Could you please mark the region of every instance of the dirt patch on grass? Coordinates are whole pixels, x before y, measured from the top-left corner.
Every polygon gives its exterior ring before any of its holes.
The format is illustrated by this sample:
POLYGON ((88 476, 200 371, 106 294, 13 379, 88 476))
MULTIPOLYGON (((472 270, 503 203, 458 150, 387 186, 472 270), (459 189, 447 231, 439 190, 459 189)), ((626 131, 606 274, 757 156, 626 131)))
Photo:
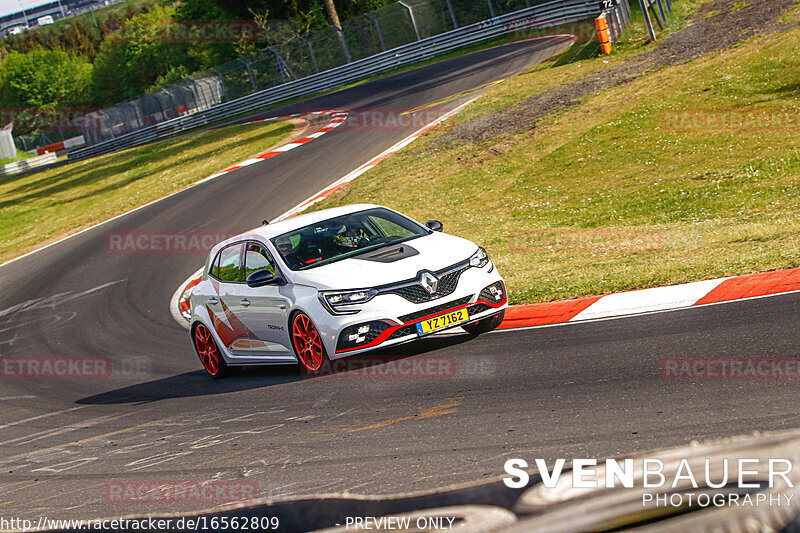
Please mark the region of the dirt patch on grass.
POLYGON ((439 137, 433 144, 433 148, 442 148, 455 143, 470 144, 488 140, 499 135, 531 130, 539 118, 553 111, 573 106, 584 96, 604 88, 625 84, 640 77, 653 70, 686 62, 696 57, 729 47, 757 35, 767 34, 797 26, 799 22, 781 23, 781 18, 793 5, 793 0, 748 0, 744 6, 734 0, 722 0, 702 5, 688 26, 659 43, 652 51, 633 57, 621 65, 611 68, 569 84, 552 89, 513 106, 482 116, 460 125, 439 137))

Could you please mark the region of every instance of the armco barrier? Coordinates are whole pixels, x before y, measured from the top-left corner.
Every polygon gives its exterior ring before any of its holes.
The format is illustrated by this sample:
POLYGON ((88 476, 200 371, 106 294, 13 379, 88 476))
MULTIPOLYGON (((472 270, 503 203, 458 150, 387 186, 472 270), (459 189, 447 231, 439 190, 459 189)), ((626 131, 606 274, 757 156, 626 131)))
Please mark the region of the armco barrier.
POLYGON ((122 136, 81 149, 73 151, 67 158, 71 161, 79 160, 128 148, 207 124, 233 117, 242 113, 270 105, 287 99, 305 96, 330 89, 404 65, 431 58, 446 52, 514 31, 546 28, 593 18, 604 12, 613 12, 624 23, 628 22, 627 0, 555 0, 443 33, 322 72, 292 81, 187 115, 167 120, 122 136))
POLYGON ((28 169, 53 163, 58 159, 54 152, 48 152, 43 155, 29 158, 5 165, 0 166, 0 176, 10 175, 18 173, 28 169))

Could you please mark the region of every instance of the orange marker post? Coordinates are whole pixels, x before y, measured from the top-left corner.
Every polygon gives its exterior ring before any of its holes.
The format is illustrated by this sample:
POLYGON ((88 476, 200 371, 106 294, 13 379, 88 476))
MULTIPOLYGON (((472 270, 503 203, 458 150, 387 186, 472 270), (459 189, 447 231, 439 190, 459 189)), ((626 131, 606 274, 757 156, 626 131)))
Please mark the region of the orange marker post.
POLYGON ((595 19, 596 26, 600 43, 601 45, 601 49, 603 54, 610 54, 612 50, 612 46, 610 40, 609 34, 608 27, 605 15, 601 15, 595 19))

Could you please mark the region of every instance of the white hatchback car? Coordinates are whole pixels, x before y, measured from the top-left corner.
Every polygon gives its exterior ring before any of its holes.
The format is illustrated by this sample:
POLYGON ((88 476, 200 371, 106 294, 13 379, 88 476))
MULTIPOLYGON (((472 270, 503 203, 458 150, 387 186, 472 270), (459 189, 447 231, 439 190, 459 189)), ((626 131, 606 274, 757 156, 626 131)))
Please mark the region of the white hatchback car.
POLYGON ((411 340, 458 325, 473 335, 488 331, 500 325, 508 302, 504 281, 484 250, 466 239, 441 233, 442 223, 432 220, 423 225, 387 208, 373 205, 353 205, 310 213, 260 227, 220 243, 210 251, 201 280, 191 292, 191 335, 199 358, 211 377, 221 377, 233 366, 298 363, 310 374, 321 372, 327 361, 411 340))

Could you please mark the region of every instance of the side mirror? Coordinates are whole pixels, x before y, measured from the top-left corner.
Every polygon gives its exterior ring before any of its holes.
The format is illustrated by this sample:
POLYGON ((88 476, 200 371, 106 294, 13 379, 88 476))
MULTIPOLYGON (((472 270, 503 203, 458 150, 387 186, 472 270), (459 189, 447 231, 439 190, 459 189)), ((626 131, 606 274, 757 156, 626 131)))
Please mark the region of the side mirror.
POLYGON ((435 220, 431 220, 426 222, 426 225, 430 230, 440 232, 443 230, 443 226, 442 222, 435 220))
POLYGON ((246 282, 247 285, 252 288, 256 288, 273 283, 277 280, 276 279, 273 273, 266 269, 265 269, 254 272, 247 277, 246 282))

